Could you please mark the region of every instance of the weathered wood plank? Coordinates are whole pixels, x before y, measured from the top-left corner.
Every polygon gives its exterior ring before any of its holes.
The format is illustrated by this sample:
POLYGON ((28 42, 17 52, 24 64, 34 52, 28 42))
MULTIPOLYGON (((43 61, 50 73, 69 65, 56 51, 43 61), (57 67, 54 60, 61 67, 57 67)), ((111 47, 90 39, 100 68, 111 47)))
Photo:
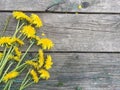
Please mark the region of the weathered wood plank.
POLYGON ((78 0, 31 0, 33 1, 25 0, 11 0, 13 1, 9 0, 1 0, 0 5, 0 10, 16 10, 31 11, 44 11, 49 7, 51 7, 49 10, 52 11, 67 12, 106 12, 104 13, 108 12, 112 12, 119 13, 120 11, 120 1, 118 0, 88 0, 90 1, 86 0, 82 0, 84 1, 78 0), (80 2, 87 2, 90 4, 88 5, 83 5, 87 8, 78 9, 78 5, 82 3, 80 2), (54 6, 52 7, 50 6, 54 6))
POLYGON ((75 15, 65 14, 67 15, 61 14, 41 14, 41 16, 43 19, 45 25, 43 28, 43 29, 46 33, 48 36, 48 37, 52 38, 56 45, 54 49, 59 50, 68 51, 72 50, 70 51, 120 51, 119 46, 120 37, 119 28, 119 22, 120 16, 118 15, 103 15, 105 14, 99 15, 100 14, 93 15, 87 14, 89 15, 82 14, 84 15, 75 15), (52 19, 48 18, 51 17, 52 19))
POLYGON ((40 90, 38 89, 45 90, 77 90, 74 88, 79 87, 83 88, 81 89, 84 90, 119 90, 120 86, 120 53, 116 54, 109 53, 63 53, 52 53, 53 59, 54 64, 52 69, 50 70, 51 76, 50 80, 46 81, 40 81, 40 83, 34 86, 34 85, 29 88, 31 90, 40 90))
POLYGON ((40 0, 31 0, 33 1, 25 0, 21 0, 23 1, 17 0, 18 1, 14 0, 13 1, 7 0, 1 0, 0 6, 0 10, 23 10, 27 11, 25 10, 29 11, 33 10, 34 11, 38 10, 39 11, 44 11, 48 5, 49 5, 51 0, 44 0, 46 1, 40 0))
MULTIPOLYGON (((38 13, 42 19, 44 24, 44 26, 39 30, 37 30, 38 33, 36 34, 40 35, 40 32, 45 32, 46 35, 54 41, 55 45, 54 49, 51 50, 54 51, 102 51, 119 52, 120 50, 120 29, 119 31, 120 25, 119 19, 120 21, 120 15, 115 15, 97 14, 91 15, 93 14, 76 14, 78 15, 70 14, 54 14, 42 13, 40 14, 38 13)), ((0 29, 1 31, 4 26, 5 18, 9 16, 11 14, 9 13, 1 13, 0 16, 0 29)), ((14 28, 15 30, 15 25, 16 21, 13 19, 11 19, 10 22, 9 26, 7 30, 7 34, 13 33, 14 28)), ((33 51, 37 50, 34 48, 30 50, 33 51)))

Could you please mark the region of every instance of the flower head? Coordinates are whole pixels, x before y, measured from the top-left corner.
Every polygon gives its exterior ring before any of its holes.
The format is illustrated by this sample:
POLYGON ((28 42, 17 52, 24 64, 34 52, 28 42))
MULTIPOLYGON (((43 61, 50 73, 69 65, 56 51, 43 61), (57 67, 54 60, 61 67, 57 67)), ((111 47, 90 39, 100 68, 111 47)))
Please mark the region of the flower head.
POLYGON ((78 9, 81 9, 83 7, 80 5, 78 5, 78 9))
POLYGON ((8 60, 13 60, 19 62, 20 61, 20 57, 12 55, 11 53, 8 57, 8 60))
POLYGON ((45 36, 45 33, 40 34, 43 36, 45 36))
POLYGON ((14 11, 13 13, 13 17, 15 17, 15 18, 20 20, 24 20, 24 19, 30 22, 31 22, 31 18, 24 13, 20 11, 14 11))
POLYGON ((30 60, 28 60, 27 59, 26 64, 34 67, 35 68, 39 67, 38 66, 38 63, 30 60))
POLYGON ((20 58, 22 54, 18 47, 15 46, 14 50, 16 55, 16 56, 20 58))
POLYGON ((35 83, 38 83, 39 79, 38 75, 37 74, 33 68, 30 72, 31 75, 35 83))
POLYGON ((14 60, 18 62, 20 61, 20 58, 18 56, 14 56, 13 59, 14 60))
POLYGON ((4 76, 3 80, 5 83, 9 80, 15 78, 19 75, 19 72, 16 71, 12 71, 10 72, 4 76))
POLYGON ((20 45, 24 45, 24 42, 18 38, 14 37, 12 39, 13 44, 14 42, 19 44, 20 45))
POLYGON ((42 69, 38 71, 40 74, 40 78, 45 79, 46 79, 46 80, 50 78, 50 75, 48 71, 44 69, 42 69))
POLYGON ((52 57, 49 55, 47 55, 47 58, 44 66, 47 70, 51 68, 53 63, 52 61, 52 57))
POLYGON ((43 50, 40 49, 39 52, 39 59, 38 57, 39 68, 41 68, 43 66, 44 62, 44 55, 43 50))
POLYGON ((37 41, 41 40, 39 36, 35 35, 37 36, 34 36, 34 39, 37 41))
MULTIPOLYGON (((52 41, 53 40, 51 40, 47 38, 40 38, 39 36, 35 35, 31 38, 34 38, 36 40, 37 44, 37 45, 41 45, 42 47, 42 49, 46 50, 44 49, 49 49, 53 47, 54 45, 52 41)), ((44 33, 41 34, 46 35, 44 33)))
POLYGON ((0 44, 1 46, 5 44, 10 45, 12 44, 11 37, 1 37, 0 40, 0 44))
POLYGON ((21 29, 21 33, 22 33, 28 37, 29 38, 33 37, 34 35, 35 37, 36 31, 32 26, 28 25, 29 26, 24 26, 22 30, 21 29))
POLYGON ((13 37, 15 38, 9 37, 1 37, 0 40, 0 44, 1 46, 5 44, 10 45, 14 44, 12 43, 17 43, 21 45, 25 44, 24 43, 23 41, 18 38, 13 37))
POLYGON ((43 38, 39 40, 38 41, 37 45, 42 45, 42 48, 45 49, 49 49, 53 47, 54 45, 52 41, 53 40, 51 40, 47 38, 43 38))
POLYGON ((43 26, 42 22, 38 15, 34 14, 31 14, 32 24, 36 26, 36 27, 40 27, 43 26))

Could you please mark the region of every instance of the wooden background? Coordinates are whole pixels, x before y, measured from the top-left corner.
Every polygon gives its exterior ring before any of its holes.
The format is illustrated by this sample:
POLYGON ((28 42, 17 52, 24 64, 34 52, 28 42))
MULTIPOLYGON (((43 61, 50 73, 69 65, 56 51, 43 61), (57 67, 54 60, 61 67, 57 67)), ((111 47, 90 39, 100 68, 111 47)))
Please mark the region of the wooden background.
MULTIPOLYGON (((38 85, 34 85, 27 89, 25 90, 120 90, 120 0, 64 0, 1 0, 0 3, 0 29, 4 28, 5 19, 10 15, 13 10, 21 10, 30 13, 36 13, 40 16, 43 21, 44 25, 42 29, 47 35, 50 38, 54 41, 55 45, 55 47, 51 50, 46 53, 50 53, 53 57, 53 61, 54 63, 53 67, 50 72, 51 76, 50 80, 46 81, 41 81, 38 85), (78 9, 78 7, 79 3, 83 5, 84 8, 80 9, 78 9), (87 2, 86 5, 82 3, 87 2)), ((8 29, 6 33, 10 35, 13 31, 14 25, 13 25, 15 22, 11 20, 12 24, 10 25, 9 26, 9 31, 8 29)), ((32 55, 38 49, 32 48, 30 52, 31 52, 32 55)))

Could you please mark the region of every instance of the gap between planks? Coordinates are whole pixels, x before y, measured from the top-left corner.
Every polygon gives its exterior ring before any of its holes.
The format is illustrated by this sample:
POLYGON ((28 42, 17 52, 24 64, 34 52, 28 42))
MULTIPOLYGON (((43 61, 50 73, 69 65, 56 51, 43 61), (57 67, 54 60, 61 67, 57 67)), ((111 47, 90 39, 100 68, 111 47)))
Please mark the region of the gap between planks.
MULTIPOLYGON (((120 52, 120 51, 115 52, 117 51, 43 51, 46 53, 92 53, 90 54, 94 53, 92 54, 97 53, 95 54, 99 53, 97 54, 102 53, 105 54, 103 53, 112 54, 119 54, 120 52)), ((37 53, 37 51, 30 51, 27 53, 37 53)), ((21 51, 24 53, 26 51, 21 51)))
POLYGON ((61 14, 77 14, 75 13, 80 14, 120 14, 120 12, 66 12, 52 11, 30 11, 26 10, 28 11, 24 10, 0 10, 0 14, 2 12, 7 12, 5 13, 16 11, 22 11, 28 13, 48 13, 61 14))

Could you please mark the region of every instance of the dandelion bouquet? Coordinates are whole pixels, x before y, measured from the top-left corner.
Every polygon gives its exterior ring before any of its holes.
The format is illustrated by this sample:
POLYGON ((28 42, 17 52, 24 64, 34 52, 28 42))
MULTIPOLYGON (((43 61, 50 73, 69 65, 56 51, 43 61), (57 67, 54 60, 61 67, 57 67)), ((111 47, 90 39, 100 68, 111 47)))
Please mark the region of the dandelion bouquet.
POLYGON ((0 52, 0 85, 4 85, 3 90, 10 90, 12 85, 15 83, 16 78, 20 78, 19 77, 24 71, 25 69, 26 74, 23 78, 22 82, 21 83, 18 88, 15 89, 18 90, 23 90, 27 87, 34 83, 38 83, 41 78, 41 80, 45 79, 46 80, 50 78, 50 75, 48 71, 52 66, 52 64, 53 64, 51 55, 44 55, 44 50, 48 50, 52 48, 54 45, 51 39, 47 38, 43 32, 41 37, 36 33, 36 29, 40 28, 44 25, 38 15, 34 14, 32 14, 29 16, 26 14, 22 12, 18 11, 14 11, 12 14, 13 18, 18 21, 17 22, 16 28, 14 34, 11 36, 2 36, 1 34, 0 41, 0 45, 2 49, 3 47, 3 52, 0 52), (33 45, 37 45, 39 48, 38 53, 29 60, 24 60, 27 58, 25 58, 28 52, 33 45), (22 48, 25 44, 25 40, 26 40, 30 43, 29 44, 24 53, 21 52, 21 46, 22 48))

